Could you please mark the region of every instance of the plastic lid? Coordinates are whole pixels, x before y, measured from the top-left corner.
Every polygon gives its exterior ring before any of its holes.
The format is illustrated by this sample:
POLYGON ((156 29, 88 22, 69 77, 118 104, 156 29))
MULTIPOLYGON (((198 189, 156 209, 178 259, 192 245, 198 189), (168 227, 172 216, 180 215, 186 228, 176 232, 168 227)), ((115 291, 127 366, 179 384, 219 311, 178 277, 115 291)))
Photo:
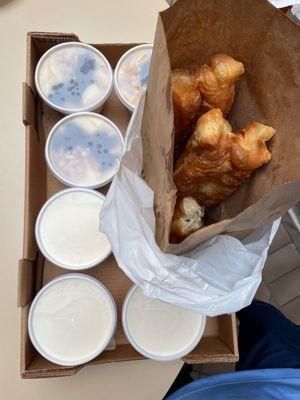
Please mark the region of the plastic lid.
POLYGON ((85 112, 70 115, 59 121, 52 129, 47 140, 45 150, 45 155, 48 166, 51 171, 60 181, 69 186, 73 186, 87 188, 95 188, 103 186, 110 182, 118 169, 120 160, 123 152, 124 143, 123 138, 119 130, 115 124, 104 116, 94 113, 85 112))
POLYGON ((144 295, 142 289, 137 286, 133 286, 129 291, 123 304, 122 313, 122 321, 124 330, 127 337, 132 346, 140 353, 148 358, 159 361, 169 361, 179 359, 185 356, 194 349, 202 337, 206 323, 206 317, 193 311, 188 310, 144 295))
POLYGON ((48 200, 41 209, 36 222, 35 231, 36 239, 39 249, 49 261, 58 266, 71 270, 81 270, 93 267, 105 260, 111 253, 111 247, 106 235, 99 230, 99 218, 105 196, 94 190, 78 188, 72 188, 63 190, 57 193, 48 200))
POLYGON ((131 111, 134 110, 138 102, 143 91, 146 90, 152 53, 153 45, 149 44, 144 44, 132 48, 125 53, 118 62, 114 75, 114 87, 117 94, 122 103, 131 111))
POLYGON ((51 107, 63 113, 68 114, 84 111, 92 111, 102 106, 111 93, 113 82, 113 76, 111 67, 108 61, 102 53, 92 46, 79 42, 67 42, 55 46, 51 48, 42 56, 37 65, 35 72, 35 84, 38 92, 42 99, 51 107))
POLYGON ((56 364, 67 366, 73 366, 88 362, 98 356, 108 345, 115 332, 117 317, 116 306, 112 296, 106 287, 97 280, 87 275, 81 274, 67 274, 52 280, 40 290, 34 299, 30 308, 28 320, 28 329, 30 338, 35 348, 43 357, 56 364))

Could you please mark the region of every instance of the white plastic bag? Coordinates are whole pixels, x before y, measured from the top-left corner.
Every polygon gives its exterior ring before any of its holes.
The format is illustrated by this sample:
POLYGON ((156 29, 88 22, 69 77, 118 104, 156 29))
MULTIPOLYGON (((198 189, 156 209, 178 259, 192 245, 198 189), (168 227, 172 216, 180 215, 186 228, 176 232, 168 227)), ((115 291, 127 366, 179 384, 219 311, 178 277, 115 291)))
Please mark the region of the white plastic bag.
POLYGON ((146 295, 197 311, 208 316, 214 316, 226 313, 234 312, 250 304, 261 281, 261 274, 267 255, 268 249, 278 228, 280 220, 276 220, 273 224, 257 230, 242 242, 230 236, 224 235, 219 235, 203 243, 190 252, 180 256, 163 253, 155 242, 155 217, 153 209, 153 192, 140 177, 142 166, 142 154, 141 125, 144 102, 144 95, 131 120, 126 137, 126 149, 118 172, 111 185, 101 212, 101 227, 108 237, 112 246, 114 255, 119 266, 131 280, 142 287, 146 295))

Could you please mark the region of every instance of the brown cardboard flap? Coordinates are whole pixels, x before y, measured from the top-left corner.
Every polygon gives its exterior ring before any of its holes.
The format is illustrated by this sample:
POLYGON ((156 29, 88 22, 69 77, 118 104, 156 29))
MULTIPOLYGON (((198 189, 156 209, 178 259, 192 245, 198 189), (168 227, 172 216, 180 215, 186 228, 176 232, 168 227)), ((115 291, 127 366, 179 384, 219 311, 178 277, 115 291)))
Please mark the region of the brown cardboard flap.
POLYGON ((34 235, 34 228, 37 215, 45 199, 45 185, 43 182, 46 178, 46 167, 44 157, 44 142, 40 139, 38 139, 37 133, 32 125, 27 125, 26 129, 25 148, 26 146, 25 169, 25 193, 24 216, 24 226, 23 249, 23 259, 34 260, 35 258, 37 248, 34 235))
POLYGON ((22 108, 23 122, 25 126, 30 125, 32 125, 35 130, 36 128, 36 97, 35 95, 29 86, 24 81, 23 86, 23 99, 22 108))
POLYGON ((219 322, 219 336, 223 341, 230 349, 235 356, 236 358, 236 362, 238 359, 238 345, 237 336, 231 333, 236 331, 236 318, 235 314, 227 314, 225 315, 221 315, 218 320, 219 322))
POLYGON ((213 363, 218 362, 223 363, 230 362, 234 362, 237 360, 237 356, 231 352, 229 348, 220 338, 216 337, 203 337, 200 342, 198 346, 190 353, 182 359, 186 362, 190 364, 195 363, 195 364, 200 363, 213 363))
POLYGON ((75 41, 80 41, 78 36, 73 33, 51 32, 40 32, 32 31, 27 33, 28 37, 30 37, 34 42, 35 43, 50 43, 54 45, 59 43, 75 41))
POLYGON ((300 96, 299 86, 300 44, 300 27, 293 22, 265 0, 256 0, 254 8, 252 0, 178 0, 174 5, 160 14, 157 27, 149 80, 143 126, 144 177, 155 193, 156 233, 157 242, 164 251, 176 253, 185 252, 218 233, 239 231, 258 228, 280 216, 300 200, 300 116, 299 112, 300 96), (243 62, 245 67, 245 72, 237 85, 235 102, 228 118, 235 132, 254 121, 260 122, 274 127, 277 133, 268 144, 273 156, 269 163, 255 171, 250 178, 232 195, 214 209, 207 211, 211 225, 192 234, 180 245, 169 246, 169 234, 176 197, 176 190, 172 179, 173 143, 173 111, 171 105, 170 70, 177 68, 191 68, 208 63, 212 55, 218 53, 227 54, 243 62))
POLYGON ((118 352, 106 351, 89 363, 74 367, 66 367, 57 365, 50 362, 42 357, 38 354, 34 358, 30 364, 27 369, 22 372, 22 378, 28 379, 37 378, 61 377, 74 375, 84 367, 88 365, 95 365, 101 363, 106 363, 127 361, 140 360, 145 358, 134 350, 131 345, 127 345, 118 346, 118 352))
POLYGON ((32 362, 33 359, 36 354, 36 352, 29 338, 27 322, 28 322, 28 317, 30 305, 29 304, 21 308, 21 338, 20 347, 21 345, 20 354, 20 366, 21 376, 24 376, 23 375, 27 369, 28 365, 32 362))
POLYGON ((33 294, 33 284, 34 276, 33 278, 34 272, 34 260, 27 260, 23 259, 19 260, 18 269, 18 296, 17 303, 18 307, 22 307, 31 302, 33 294))

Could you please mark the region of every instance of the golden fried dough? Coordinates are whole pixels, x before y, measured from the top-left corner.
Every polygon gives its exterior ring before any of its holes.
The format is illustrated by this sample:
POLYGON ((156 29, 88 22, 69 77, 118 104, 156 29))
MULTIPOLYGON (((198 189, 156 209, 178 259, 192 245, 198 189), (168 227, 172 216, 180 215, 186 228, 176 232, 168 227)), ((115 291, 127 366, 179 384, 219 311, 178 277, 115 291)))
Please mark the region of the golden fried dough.
POLYGON ((203 98, 203 106, 207 109, 216 108, 220 108, 226 118, 233 104, 235 93, 235 83, 240 75, 244 73, 244 67, 242 63, 235 60, 231 57, 223 54, 215 54, 210 61, 210 65, 204 65, 194 71, 193 75, 197 81, 199 90, 201 91, 203 98))
POLYGON ((190 234, 197 230, 201 228, 202 224, 202 218, 204 214, 204 210, 192 196, 189 196, 178 199, 175 210, 172 222, 171 233, 171 241, 176 242, 180 241, 190 234))
POLYGON ((199 118, 194 131, 188 142, 184 151, 175 164, 174 181, 178 190, 178 197, 193 195, 201 206, 209 207, 217 204, 230 195, 249 177, 254 170, 271 160, 271 155, 266 146, 265 142, 271 139, 275 132, 274 128, 255 122, 236 134, 232 133, 230 125, 224 118, 220 109, 213 109, 199 118))
POLYGON ((172 94, 174 114, 175 136, 175 153, 179 152, 179 148, 184 145, 188 134, 191 133, 192 125, 197 118, 201 103, 201 94, 197 87, 197 82, 191 74, 187 70, 179 69, 172 70, 172 94))

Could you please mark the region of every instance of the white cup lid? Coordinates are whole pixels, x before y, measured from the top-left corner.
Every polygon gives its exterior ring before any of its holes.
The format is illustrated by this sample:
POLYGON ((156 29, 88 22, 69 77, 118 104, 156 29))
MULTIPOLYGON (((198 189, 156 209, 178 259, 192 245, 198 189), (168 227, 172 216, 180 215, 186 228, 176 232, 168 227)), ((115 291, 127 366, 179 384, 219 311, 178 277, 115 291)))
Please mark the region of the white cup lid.
POLYGON ((105 350, 110 343, 116 329, 117 317, 116 305, 112 296, 106 287, 97 280, 87 275, 77 273, 64 275, 52 280, 38 292, 31 305, 28 320, 28 330, 31 341, 38 352, 44 357, 55 364, 67 366, 74 366, 88 362, 96 357, 105 350))
POLYGON ((54 176, 66 185, 85 188, 97 188, 105 185, 111 181, 118 169, 120 160, 122 156, 124 144, 123 138, 117 126, 107 118, 99 114, 88 112, 83 112, 67 116, 59 121, 52 129, 47 139, 45 150, 45 155, 48 166, 54 176))
POLYGON ((114 74, 114 88, 120 100, 130 111, 134 110, 138 102, 143 91, 146 89, 150 65, 153 46, 152 44, 143 44, 132 48, 125 53, 123 55, 118 62, 114 74))
POLYGON ((122 313, 122 321, 125 334, 132 346, 141 354, 148 358, 159 361, 169 361, 179 359, 185 356, 193 350, 199 342, 203 334, 206 323, 206 317, 193 311, 187 310, 165 302, 148 297, 143 294, 142 289, 137 286, 133 286, 129 291, 123 304, 122 313))
POLYGON ((105 197, 105 196, 94 190, 79 188, 69 188, 61 191, 52 196, 43 206, 38 216, 35 227, 35 235, 38 246, 43 255, 52 263, 63 268, 75 271, 86 269, 93 267, 105 260, 112 252, 111 246, 105 234, 99 231, 100 213, 105 197))
POLYGON ((37 91, 44 102, 54 109, 65 114, 84 111, 92 111, 102 106, 109 96, 111 92, 113 84, 113 75, 111 67, 108 61, 103 54, 94 47, 80 42, 67 42, 55 46, 51 48, 42 56, 37 65, 35 72, 35 83, 37 91))

